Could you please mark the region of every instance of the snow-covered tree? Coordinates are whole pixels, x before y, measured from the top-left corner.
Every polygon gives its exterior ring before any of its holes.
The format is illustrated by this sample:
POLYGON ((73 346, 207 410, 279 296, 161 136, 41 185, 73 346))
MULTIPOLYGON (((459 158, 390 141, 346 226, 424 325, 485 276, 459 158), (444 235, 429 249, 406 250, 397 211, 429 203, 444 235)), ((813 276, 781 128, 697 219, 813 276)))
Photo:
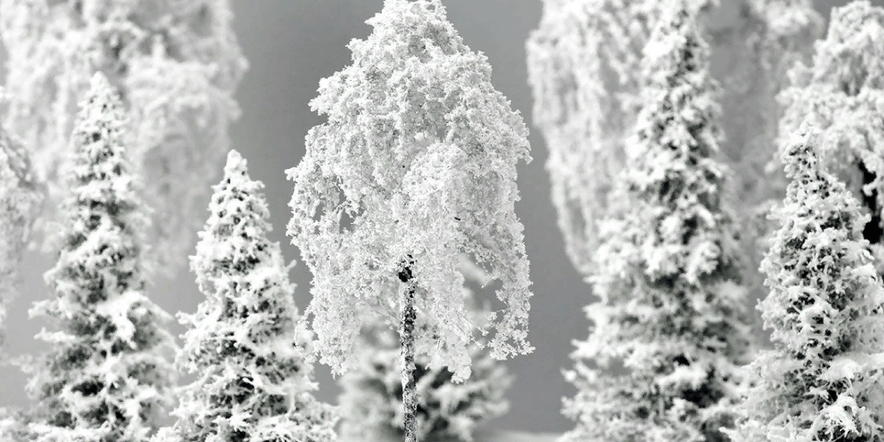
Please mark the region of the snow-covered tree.
MULTIPOLYGON (((417 430, 419 439, 449 437, 465 442, 472 441, 476 428, 484 422, 502 415, 510 408, 505 395, 513 380, 505 365, 493 359, 481 346, 475 345, 469 350, 472 363, 470 378, 461 383, 452 383, 452 372, 443 367, 428 367, 426 356, 416 358, 416 384, 418 400, 417 415, 417 430)), ((375 440, 378 434, 403 433, 402 388, 400 378, 401 370, 397 335, 385 324, 378 324, 359 345, 360 363, 357 368, 345 374, 341 381, 343 393, 339 401, 343 422, 341 433, 355 440, 375 440)), ((470 304, 475 324, 483 324, 489 309, 477 299, 471 287, 483 287, 487 277, 483 271, 472 265, 464 257, 463 272, 469 284, 465 285, 463 295, 470 304)), ((418 319, 418 329, 425 322, 418 319)))
POLYGON ((76 105, 88 89, 93 73, 103 72, 118 89, 131 118, 127 129, 133 134, 133 143, 127 151, 135 173, 145 178, 144 199, 155 211, 156 222, 147 236, 153 246, 151 259, 159 262, 161 270, 172 271, 183 264, 199 224, 210 179, 218 170, 229 145, 228 126, 240 111, 232 97, 246 66, 231 26, 232 15, 228 0, 65 0, 0 0, 0 37, 7 50, 6 87, 12 91, 5 120, 11 133, 20 137, 31 152, 37 176, 48 183, 53 208, 64 197, 68 139, 73 128, 76 105))
POLYGON ((576 368, 565 375, 579 390, 576 396, 565 401, 564 413, 577 422, 576 428, 564 436, 563 441, 723 441, 719 427, 731 425, 733 416, 730 410, 740 383, 738 367, 746 361, 750 332, 744 312, 746 290, 741 284, 740 254, 732 219, 724 203, 725 169, 716 158, 719 142, 718 107, 714 99, 717 87, 708 70, 709 52, 697 29, 695 15, 683 0, 669 0, 645 50, 642 71, 646 79, 642 96, 645 104, 638 117, 635 135, 627 141, 628 165, 621 174, 615 191, 625 204, 620 214, 601 223, 601 239, 590 282, 599 301, 585 308, 593 324, 588 340, 576 343, 576 368))
POLYGON ((771 294, 759 304, 766 328, 771 330, 775 349, 762 352, 748 368, 753 383, 741 408, 743 416, 736 430, 729 433, 735 442, 786 441, 884 441, 884 341, 884 289, 876 275, 863 230, 869 218, 843 183, 827 170, 818 152, 826 137, 815 132, 814 123, 808 123, 785 150, 784 159, 787 174, 791 179, 784 206, 776 211, 776 219, 782 224, 762 265, 771 294))
POLYGON ((116 92, 102 74, 95 74, 88 93, 81 103, 71 142, 72 166, 68 182, 72 191, 60 208, 65 221, 60 226, 58 262, 44 277, 56 295, 51 299, 35 303, 30 315, 47 317, 56 331, 44 330, 37 337, 50 345, 50 351, 27 369, 32 376, 26 388, 37 403, 34 422, 30 426, 33 441, 142 442, 154 428, 163 409, 168 405, 172 369, 165 353, 174 351, 174 340, 161 326, 171 318, 145 296, 145 267, 142 256, 144 248, 141 236, 149 225, 145 207, 137 196, 138 188, 125 155, 128 137, 125 118, 116 92))
POLYGON ((881 108, 884 98, 884 8, 873 6, 867 1, 859 0, 833 11, 827 37, 816 44, 813 62, 810 66, 800 65, 790 74, 790 87, 781 94, 788 109, 781 123, 784 136, 795 133, 805 121, 810 121, 819 131, 817 150, 821 159, 831 171, 841 178, 861 201, 862 208, 871 218, 863 233, 876 250, 876 254, 884 258, 884 216, 884 121, 881 117, 881 108))
POLYGON ((178 363, 188 372, 197 376, 195 381, 182 388, 180 403, 172 414, 178 419, 174 427, 161 433, 154 441, 283 442, 330 442, 336 440, 333 428, 336 420, 334 408, 316 400, 312 394, 317 387, 312 378, 313 366, 308 357, 313 336, 299 324, 299 313, 294 301, 295 285, 290 282, 279 244, 268 239, 271 228, 267 203, 261 192, 264 184, 249 177, 246 162, 238 152, 230 151, 221 183, 215 186, 209 209, 210 215, 190 263, 200 289, 206 297, 194 315, 180 315, 181 322, 188 326, 178 363))
MULTIPOLYGON (((542 21, 527 43, 530 80, 535 96, 534 121, 544 136, 550 153, 547 165, 552 184, 552 195, 569 255, 575 266, 586 276, 592 273, 593 256, 599 242, 599 222, 623 208, 619 200, 610 191, 626 159, 624 143, 633 131, 642 102, 641 53, 666 2, 657 0, 545 0, 542 21)), ((774 99, 781 86, 783 71, 808 52, 823 22, 807 0, 745 0, 721 2, 713 0, 689 0, 689 7, 701 16, 703 31, 713 42, 713 52, 728 54, 717 58, 717 78, 728 87, 722 93, 725 128, 729 136, 719 154, 735 167, 738 174, 730 185, 738 201, 746 208, 760 206, 775 193, 762 184, 772 180, 765 168, 775 155, 774 141, 780 109, 774 99), (734 23, 725 28, 716 23, 734 23)), ((742 232, 755 233, 757 218, 750 209, 740 220, 742 232)), ((745 235, 746 251, 754 251, 757 234, 745 235)))
POLYGON ((14 141, 0 126, 0 346, 3 342, 3 327, 6 304, 15 293, 19 280, 19 267, 22 254, 26 247, 30 230, 41 203, 40 192, 32 172, 28 154, 21 144, 14 141))
POLYGON ((314 276, 313 299, 308 308, 322 361, 341 374, 359 363, 355 347, 361 330, 381 318, 398 325, 402 357, 406 439, 414 441, 416 400, 414 378, 414 358, 425 354, 428 367, 449 367, 456 383, 470 377, 470 349, 474 342, 474 324, 462 294, 464 278, 459 269, 460 255, 467 254, 499 287, 492 317, 485 328, 491 355, 497 359, 530 352, 527 336, 530 285, 522 226, 515 213, 517 162, 530 159, 526 125, 504 96, 492 87, 490 66, 485 56, 470 50, 447 19, 441 0, 387 0, 382 12, 367 22, 375 28, 369 38, 350 42, 353 64, 321 82, 319 96, 310 105, 328 121, 312 129, 307 138, 307 153, 299 165, 288 172, 294 186, 288 232, 314 276), (416 316, 421 318, 422 328, 415 329, 416 316))

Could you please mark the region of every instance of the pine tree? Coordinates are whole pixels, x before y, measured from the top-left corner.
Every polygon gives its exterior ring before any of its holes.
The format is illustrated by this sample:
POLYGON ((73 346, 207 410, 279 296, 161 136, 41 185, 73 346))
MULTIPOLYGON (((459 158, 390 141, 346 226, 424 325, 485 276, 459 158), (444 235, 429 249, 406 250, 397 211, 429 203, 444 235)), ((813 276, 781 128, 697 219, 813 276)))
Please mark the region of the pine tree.
MULTIPOLYGON (((56 208, 67 192, 64 179, 69 135, 73 128, 77 102, 88 91, 93 73, 102 72, 119 91, 130 116, 128 128, 134 139, 127 152, 134 173, 144 177, 143 199, 155 210, 152 231, 146 236, 152 244, 150 260, 159 262, 158 269, 169 273, 182 267, 194 233, 198 229, 210 178, 216 173, 229 147, 228 126, 240 114, 233 95, 247 66, 232 28, 229 0, 156 1, 152 0, 115 1, 97 0, 58 1, 54 0, 0 0, 0 38, 7 52, 5 85, 12 93, 5 122, 11 133, 20 137, 31 152, 37 177, 48 184, 50 209, 56 208)), ((51 236, 51 222, 38 230, 51 236)), ((59 214, 55 209, 45 214, 57 221, 59 214)))
POLYGON ((39 187, 32 172, 28 153, 20 144, 15 141, 0 126, 0 348, 3 343, 3 326, 7 302, 16 294, 19 281, 19 269, 21 258, 27 244, 30 231, 41 203, 39 187))
POLYGON ((775 349, 762 352, 748 368, 754 383, 741 407, 744 418, 731 436, 733 441, 884 441, 884 384, 884 345, 880 337, 884 331, 884 291, 878 279, 862 231, 868 219, 844 184, 827 170, 817 151, 824 139, 809 122, 783 152, 786 171, 791 180, 784 206, 776 212, 776 219, 782 224, 762 265, 771 294, 759 304, 766 328, 770 329, 775 349))
POLYGON ((530 158, 526 126, 503 95, 493 88, 488 60, 468 48, 448 20, 440 0, 386 0, 383 11, 368 22, 375 29, 367 39, 350 42, 353 64, 320 83, 320 95, 310 105, 329 120, 307 134, 307 153, 298 166, 288 172, 294 186, 288 232, 314 276, 313 299, 306 312, 311 316, 321 360, 341 374, 359 363, 354 347, 362 329, 380 319, 399 326, 402 357, 406 439, 414 442, 416 397, 413 372, 415 356, 427 355, 430 367, 449 367, 456 383, 470 377, 470 349, 475 328, 461 293, 464 281, 457 264, 465 252, 501 286, 496 292, 500 305, 485 330, 492 356, 499 359, 532 351, 526 340, 530 290, 522 226, 515 214, 517 162, 530 158), (427 325, 414 329, 417 316, 427 325))
MULTIPOLYGON (((416 358, 415 382, 419 401, 417 412, 417 431, 419 439, 436 438, 452 438, 465 442, 472 441, 476 428, 484 422, 503 415, 510 409, 505 395, 514 380, 504 364, 491 358, 487 350, 476 344, 469 351, 472 362, 470 378, 461 383, 453 383, 451 371, 443 367, 430 367, 426 356, 416 358)), ((383 434, 398 433, 401 437, 403 430, 402 393, 397 335, 385 324, 379 324, 359 343, 360 361, 358 367, 344 375, 341 381, 343 392, 339 400, 343 422, 341 433, 354 440, 376 440, 383 434)), ((471 287, 483 287, 488 276, 464 259, 462 271, 468 283, 462 291, 468 303, 475 324, 482 324, 489 312, 487 305, 482 304, 471 287)))
POLYGON ((742 312, 746 290, 741 284, 739 254, 733 222, 723 202, 724 169, 715 158, 719 141, 718 108, 713 98, 717 88, 708 71, 708 49, 695 27, 696 16, 682 0, 673 0, 667 6, 645 50, 643 70, 646 80, 643 95, 645 104, 638 117, 636 135, 628 141, 629 166, 622 172, 616 191, 626 207, 620 216, 608 218, 602 225, 602 241, 595 258, 596 273, 589 280, 599 301, 585 309, 594 324, 588 340, 576 344, 576 368, 565 375, 579 390, 576 396, 565 401, 564 413, 577 422, 576 428, 564 436, 565 441, 603 440, 610 441, 723 441, 719 427, 730 425, 733 418, 730 408, 740 384, 738 366, 745 362, 750 332, 742 312))
POLYGON ((30 315, 47 317, 54 324, 56 331, 43 330, 37 337, 51 345, 51 350, 31 367, 28 391, 37 402, 36 422, 31 425, 32 440, 43 442, 67 441, 138 442, 145 440, 169 400, 170 366, 163 352, 174 351, 174 341, 160 326, 169 316, 146 297, 142 233, 149 225, 145 207, 136 195, 138 189, 124 153, 127 141, 126 123, 117 94, 102 74, 96 74, 89 92, 81 104, 71 143, 73 155, 70 181, 71 195, 63 202, 64 224, 60 226, 58 262, 44 277, 57 296, 34 304, 30 315))
MULTIPOLYGON (((544 0, 543 19, 527 43, 530 80, 535 96, 534 119, 550 151, 547 167, 552 182, 552 196, 569 255, 576 268, 586 277, 593 272, 593 257, 600 241, 600 222, 624 208, 611 189, 626 161, 625 142, 633 131, 642 105, 642 52, 667 2, 656 0, 544 0)), ((729 190, 746 209, 739 219, 745 251, 758 263, 757 241, 768 233, 758 214, 766 212, 770 199, 781 200, 782 180, 768 166, 775 156, 776 123, 782 111, 775 98, 787 68, 810 53, 811 44, 821 30, 822 20, 807 0, 741 0, 737 1, 689 0, 689 7, 699 14, 703 32, 712 42, 713 52, 728 55, 716 58, 718 78, 725 86, 721 98, 727 137, 718 156, 736 169, 736 179, 729 183, 729 190), (738 11, 738 17, 720 18, 730 9, 738 11), (719 23, 734 23, 725 28, 719 23)), ((751 283, 761 287, 759 276, 751 283)))
POLYGON ((788 108, 781 123, 783 136, 796 133, 805 121, 809 121, 820 131, 817 148, 821 161, 847 185, 861 201, 862 208, 871 218, 864 231, 865 238, 869 240, 879 258, 884 258, 884 149, 884 127, 879 120, 881 101, 884 97, 884 64, 880 53, 884 43, 884 8, 873 6, 867 1, 860 0, 833 10, 827 37, 816 44, 813 62, 810 66, 800 65, 790 74, 790 87, 781 95, 788 108))
POLYGON ((190 263, 200 289, 207 297, 195 314, 179 316, 188 327, 178 364, 198 378, 183 389, 179 405, 173 414, 178 420, 172 430, 166 430, 154 441, 281 442, 327 442, 336 440, 334 409, 317 401, 312 394, 317 387, 312 379, 313 365, 308 359, 312 336, 299 323, 299 313, 294 301, 295 286, 289 281, 279 244, 267 239, 271 228, 266 200, 260 192, 264 185, 248 176, 246 161, 235 151, 230 151, 222 182, 215 186, 209 209, 210 215, 190 263))

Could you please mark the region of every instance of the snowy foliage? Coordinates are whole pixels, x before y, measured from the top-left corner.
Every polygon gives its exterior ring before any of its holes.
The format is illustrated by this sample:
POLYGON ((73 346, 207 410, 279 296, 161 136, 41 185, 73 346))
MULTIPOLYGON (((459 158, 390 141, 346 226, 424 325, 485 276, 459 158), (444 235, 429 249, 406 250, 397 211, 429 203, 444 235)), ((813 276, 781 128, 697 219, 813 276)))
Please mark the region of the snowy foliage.
POLYGON ((880 119, 881 107, 884 103, 884 8, 872 6, 868 1, 859 0, 833 11, 827 37, 817 43, 812 66, 799 65, 790 75, 790 86, 782 95, 787 111, 782 123, 784 136, 795 133, 806 120, 819 130, 817 150, 826 167, 842 179, 856 196, 860 198, 865 212, 872 216, 864 236, 873 244, 884 242, 882 236, 883 223, 881 212, 884 208, 884 121, 880 119))
POLYGON ((260 192, 264 184, 249 178, 246 162, 236 151, 230 151, 222 182, 215 186, 209 209, 210 215, 190 263, 205 298, 194 315, 181 315, 182 322, 188 326, 179 364, 198 379, 182 389, 180 402, 173 414, 178 420, 173 429, 165 429, 153 440, 157 442, 188 441, 247 442, 328 442, 336 440, 333 428, 336 421, 333 408, 316 400, 312 393, 318 387, 312 379, 313 365, 308 359, 312 335, 299 325, 299 313, 294 301, 295 284, 290 283, 279 244, 268 239, 271 228, 266 200, 260 192))
POLYGON ((843 183, 827 171, 818 154, 826 136, 809 131, 813 124, 808 123, 786 149, 784 159, 787 174, 791 179, 785 205, 776 212, 776 218, 782 225, 762 265, 771 294, 758 305, 766 327, 771 330, 775 349, 761 353, 748 368, 754 382, 742 407, 744 417, 732 437, 735 442, 782 441, 879 441, 884 439, 884 385, 881 378, 884 373, 884 291, 873 267, 867 241, 861 235, 868 218, 843 183))
POLYGON ((60 209, 64 216, 64 223, 60 225, 58 262, 44 277, 57 296, 34 304, 30 314, 49 318, 56 331, 43 330, 37 337, 51 345, 51 351, 30 367, 29 393, 37 401, 36 420, 30 427, 34 442, 76 441, 105 442, 141 442, 156 425, 158 417, 168 402, 171 369, 165 354, 174 350, 174 342, 160 325, 170 317, 146 297, 142 234, 149 225, 145 207, 136 195, 139 190, 124 155, 127 141, 126 122, 116 93, 102 74, 95 75, 89 92, 81 103, 70 147, 73 153, 71 173, 68 181, 71 191, 60 209))
POLYGON ((6 87, 13 92, 5 119, 11 133, 20 136, 32 152, 37 176, 48 183, 53 208, 64 197, 68 139, 73 127, 77 101, 86 93, 93 73, 103 72, 119 90, 131 116, 128 129, 135 141, 127 151, 135 172, 144 177, 146 202, 156 210, 156 220, 148 236, 154 246, 152 252, 163 270, 172 271, 183 263, 200 218, 209 179, 216 172, 229 144, 227 132, 230 121, 240 113, 232 97, 246 66, 231 26, 232 14, 227 0, 85 0, 69 1, 47 0, 0 0, 0 35, 7 51, 6 87))
POLYGON ((743 311, 746 290, 741 285, 739 251, 732 220, 723 203, 724 169, 715 158, 719 143, 718 108, 714 100, 716 87, 708 72, 708 50, 697 31, 695 14, 682 1, 674 0, 661 19, 646 48, 642 66, 646 82, 635 136, 627 141, 628 164, 618 180, 617 195, 624 200, 624 211, 601 224, 601 244, 595 256, 595 273, 589 280, 600 301, 587 307, 586 312, 594 324, 588 340, 576 344, 576 368, 565 375, 578 389, 577 396, 565 401, 565 414, 577 422, 576 428, 564 436, 563 441, 724 441, 718 427, 729 425, 733 418, 730 408, 740 383, 738 368, 745 360, 750 338, 743 311))
POLYGON ((312 101, 312 108, 329 119, 311 130, 307 138, 307 153, 299 165, 288 172, 294 186, 288 232, 314 276, 310 313, 321 359, 340 374, 359 364, 355 349, 361 330, 381 318, 396 323, 402 275, 416 291, 417 316, 427 321, 417 337, 416 354, 428 356, 428 367, 450 367, 457 382, 470 375, 470 353, 475 327, 461 291, 465 280, 457 267, 461 254, 466 254, 487 271, 491 280, 500 282, 497 298, 503 304, 486 327, 492 356, 499 359, 532 351, 526 340, 530 292, 522 226, 515 214, 517 162, 530 159, 526 126, 503 95, 492 87, 490 65, 485 57, 470 50, 446 18, 446 11, 439 0, 386 0, 383 11, 368 22, 375 29, 367 39, 350 42, 353 64, 321 82, 319 97, 312 101))
MULTIPOLYGON (((453 383, 451 371, 441 367, 429 368, 426 357, 418 358, 416 378, 419 401, 417 413, 419 439, 447 437, 467 442, 472 440, 477 427, 486 421, 503 415, 510 407, 505 395, 512 382, 512 376, 503 364, 495 360, 478 345, 469 349, 472 360, 472 372, 470 378, 461 383, 453 383)), ((399 357, 397 335, 382 323, 360 345, 360 366, 344 375, 342 382, 343 393, 339 401, 343 420, 342 433, 354 439, 363 440, 374 440, 379 431, 392 430, 403 433, 402 388, 400 381, 401 362, 399 357)), ((483 307, 468 285, 462 290, 472 309, 474 321, 480 325, 489 309, 483 307)), ((472 283, 481 286, 487 278, 481 270, 464 262, 464 276, 472 283)))
MULTIPOLYGON (((550 153, 547 165, 552 180, 552 194, 569 255, 578 270, 587 275, 592 272, 593 256, 599 242, 600 221, 622 209, 610 191, 626 159, 624 143, 633 130, 642 102, 641 53, 666 2, 655 0, 545 0, 543 17, 539 29, 533 33, 527 45, 530 80, 535 96, 534 121, 543 134, 550 153)), ((722 152, 740 173, 732 185, 738 200, 753 207, 770 198, 770 190, 757 185, 767 181, 768 173, 765 168, 773 157, 775 132, 779 109, 773 98, 779 89, 784 68, 807 52, 822 23, 808 0, 741 0, 735 3, 741 14, 731 27, 704 30, 714 41, 713 50, 729 54, 720 58, 719 77, 727 87, 723 94, 723 105, 729 140, 723 145, 722 152)), ((721 15, 733 2, 720 3, 713 0, 688 0, 689 7, 704 17, 721 15)), ((750 210, 746 215, 744 231, 753 232, 755 219, 750 210)), ((747 250, 754 248, 755 234, 746 237, 747 250)))
POLYGON ((6 304, 15 293, 19 280, 19 267, 22 255, 27 244, 30 231, 41 204, 41 193, 32 171, 28 153, 20 144, 15 141, 0 126, 0 344, 3 344, 3 327, 6 304))

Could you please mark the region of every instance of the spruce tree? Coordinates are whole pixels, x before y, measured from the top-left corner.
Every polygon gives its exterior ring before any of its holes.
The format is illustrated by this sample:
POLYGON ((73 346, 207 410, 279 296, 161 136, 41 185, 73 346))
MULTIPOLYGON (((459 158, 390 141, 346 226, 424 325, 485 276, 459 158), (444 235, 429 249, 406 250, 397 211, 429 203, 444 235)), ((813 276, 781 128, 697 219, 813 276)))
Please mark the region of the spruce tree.
POLYGON ((71 191, 60 209, 65 215, 64 224, 60 225, 58 261, 44 277, 56 296, 34 304, 30 315, 46 317, 53 323, 55 331, 43 330, 37 337, 50 345, 50 351, 30 367, 31 378, 27 388, 37 405, 34 423, 30 425, 33 441, 142 442, 152 430, 169 400, 170 366, 163 352, 174 351, 174 342, 162 327, 169 316, 145 296, 145 271, 142 234, 149 225, 145 207, 137 196, 138 188, 125 156, 127 144, 126 122, 117 94, 102 74, 95 74, 88 94, 81 103, 71 143, 72 165, 69 183, 71 191))
MULTIPOLYGON (((155 218, 146 237, 150 244, 149 257, 165 275, 182 268, 195 232, 199 227, 209 184, 229 148, 228 127, 241 111, 233 97, 247 65, 233 30, 230 0, 114 0, 0 0, 0 41, 6 48, 5 85, 13 93, 3 120, 10 132, 21 138, 31 153, 37 177, 48 185, 49 201, 44 217, 57 222, 59 203, 67 193, 64 171, 68 166, 68 138, 73 130, 78 101, 88 92, 92 75, 101 71, 118 90, 129 117, 127 129, 133 136, 126 153, 135 173, 144 178, 143 198, 154 211, 155 218)), ((47 233, 51 243, 52 223, 40 223, 38 232, 47 233)))
POLYGON ((340 374, 355 366, 359 360, 354 347, 362 329, 381 320, 398 327, 403 362, 404 422, 406 441, 416 440, 414 358, 427 355, 430 367, 449 367, 456 383, 470 377, 470 351, 476 329, 461 293, 464 279, 457 266, 463 253, 487 271, 491 280, 500 283, 492 319, 485 328, 492 357, 499 359, 532 351, 527 339, 530 286, 522 226, 515 213, 517 162, 529 159, 528 132, 521 117, 491 82, 491 68, 484 56, 469 49, 448 20, 441 0, 387 0, 381 13, 367 22, 375 29, 367 39, 350 42, 353 64, 321 82, 319 96, 310 105, 329 121, 312 129, 307 137, 307 153, 298 166, 288 172, 294 184, 288 233, 314 276, 313 298, 308 308, 321 360, 340 374), (417 317, 427 326, 415 328, 417 317))
POLYGON ((884 289, 876 275, 863 230, 869 218, 842 182, 827 170, 818 152, 822 137, 809 122, 784 150, 784 162, 787 174, 791 179, 785 203, 775 214, 781 226, 762 265, 770 293, 758 306, 775 347, 758 355, 747 369, 753 383, 741 407, 743 418, 731 437, 734 442, 784 441, 884 441, 884 344, 880 338, 884 332, 884 289))
MULTIPOLYGON (((880 104, 884 98, 884 65, 880 51, 884 43, 884 9, 864 0, 859 0, 833 10, 827 36, 816 44, 812 64, 798 65, 789 77, 789 87, 783 92, 781 97, 787 108, 781 123, 781 132, 787 137, 797 132, 808 120, 819 133, 816 149, 820 158, 829 170, 841 179, 860 201, 863 211, 871 217, 864 230, 864 236, 872 246, 880 267, 884 255, 884 128, 880 121, 880 104)), ((780 145, 787 146, 788 138, 780 145)))
POLYGON ((644 105, 639 115, 635 134, 627 143, 628 166, 620 176, 616 192, 624 202, 624 212, 603 222, 600 247, 595 257, 596 271, 589 281, 599 301, 586 307, 587 314, 594 323, 588 340, 577 343, 576 368, 565 375, 578 389, 576 397, 566 400, 564 413, 578 423, 575 429, 565 435, 564 441, 694 441, 715 442, 725 440, 718 428, 730 425, 733 417, 730 409, 740 382, 738 367, 744 362, 750 334, 743 312, 746 289, 741 285, 739 253, 733 222, 722 197, 725 170, 715 158, 719 143, 718 108, 714 99, 717 88, 708 71, 708 50, 697 31, 695 13, 681 0, 669 1, 645 51, 642 71, 645 76, 644 105))
POLYGON ((333 429, 336 419, 333 408, 316 400, 312 393, 318 387, 312 379, 313 367, 309 357, 312 336, 299 322, 299 313, 294 301, 295 285, 290 282, 279 244, 268 239, 271 228, 266 200, 260 192, 264 184, 249 178, 246 161, 237 151, 230 151, 221 183, 215 186, 209 209, 210 215, 190 263, 200 289, 206 297, 194 315, 180 315, 181 322, 188 326, 178 363, 197 379, 182 389, 180 403, 172 414, 178 419, 173 428, 164 430, 154 441, 281 442, 329 442, 337 439, 333 429))
MULTIPOLYGON (((611 190, 627 160, 624 143, 633 131, 642 105, 642 52, 667 2, 658 0, 544 0, 543 16, 539 28, 533 32, 527 44, 530 81, 534 94, 534 120, 550 152, 546 166, 551 178, 553 201, 570 260, 585 277, 593 273, 593 258, 600 241, 600 222, 623 209, 622 200, 611 190)), ((735 179, 728 181, 728 190, 744 209, 738 215, 744 254, 750 257, 753 267, 748 270, 747 282, 760 291, 762 279, 753 269, 761 258, 757 242, 771 230, 763 218, 772 202, 781 200, 785 185, 776 168, 767 167, 775 159, 777 126, 782 110, 775 97, 785 85, 785 73, 795 62, 808 56, 824 22, 808 0, 689 0, 688 7, 697 12, 702 34, 711 42, 713 54, 727 54, 714 57, 716 77, 724 86, 721 95, 724 131, 729 135, 716 155, 735 169, 735 179)))

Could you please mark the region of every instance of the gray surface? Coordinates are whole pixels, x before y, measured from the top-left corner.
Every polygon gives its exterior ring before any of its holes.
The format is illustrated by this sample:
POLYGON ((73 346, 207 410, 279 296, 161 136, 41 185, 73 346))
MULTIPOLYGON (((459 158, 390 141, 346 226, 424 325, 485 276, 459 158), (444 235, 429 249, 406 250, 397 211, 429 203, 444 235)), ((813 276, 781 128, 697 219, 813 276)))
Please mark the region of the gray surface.
MULTIPOLYGON (((320 78, 333 74, 349 62, 349 51, 344 47, 351 38, 366 36, 371 29, 362 22, 381 9, 382 0, 234 0, 237 32, 251 66, 238 95, 244 114, 232 131, 235 146, 248 159, 253 178, 264 180, 275 227, 274 238, 282 242, 287 258, 297 258, 296 252, 284 236, 291 187, 282 171, 296 164, 304 152, 304 134, 322 120, 308 109, 308 101, 313 98, 320 78)), ((549 182, 543 167, 547 151, 538 133, 532 130, 533 163, 519 167, 522 199, 516 208, 526 228, 525 232, 535 294, 532 311, 530 340, 537 348, 534 354, 507 362, 518 379, 509 396, 512 401, 511 413, 493 422, 492 427, 532 431, 563 431, 571 426, 559 413, 561 397, 573 393, 560 375, 561 369, 570 366, 571 339, 586 337, 588 323, 581 308, 590 301, 588 289, 566 258, 549 195, 549 182)), ((445 0, 451 20, 472 49, 485 52, 494 68, 494 83, 530 121, 531 94, 527 84, 524 41, 539 20, 541 8, 537 0, 445 0)), ((42 346, 31 338, 43 324, 26 319, 28 304, 49 295, 40 275, 51 265, 48 258, 32 255, 26 261, 24 294, 13 303, 8 324, 10 353, 17 355, 39 350, 42 346)), ((170 311, 193 311, 201 298, 189 273, 183 272, 174 281, 158 281, 150 294, 160 305, 170 311)), ((27 404, 22 391, 25 377, 14 368, 0 368, 0 406, 27 404)), ((309 300, 309 272, 300 264, 291 274, 299 285, 298 302, 302 310, 309 300)), ((325 368, 317 370, 323 399, 334 401, 339 390, 325 368)), ((816 0, 817 9, 827 12, 832 6, 844 4, 844 0, 816 0)))

